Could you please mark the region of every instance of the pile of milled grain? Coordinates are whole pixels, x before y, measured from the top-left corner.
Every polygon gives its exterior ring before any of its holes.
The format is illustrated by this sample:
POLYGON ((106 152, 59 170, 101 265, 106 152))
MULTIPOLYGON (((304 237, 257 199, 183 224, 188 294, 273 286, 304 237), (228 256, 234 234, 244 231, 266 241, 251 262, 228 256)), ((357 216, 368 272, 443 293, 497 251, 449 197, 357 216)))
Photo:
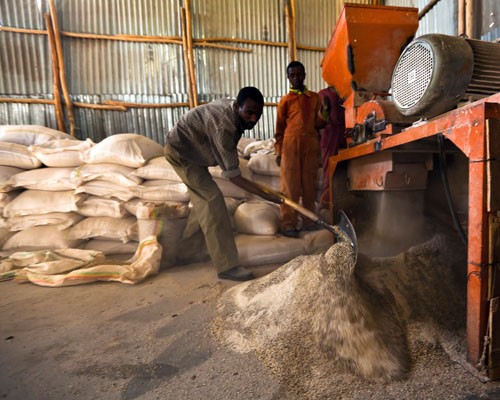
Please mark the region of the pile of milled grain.
POLYGON ((495 383, 481 384, 477 374, 471 374, 465 360, 465 282, 464 278, 465 252, 453 238, 438 234, 426 242, 395 257, 370 260, 361 256, 355 266, 352 248, 345 242, 336 243, 325 254, 299 257, 260 279, 232 287, 220 297, 213 333, 236 352, 254 352, 282 382, 282 399, 367 399, 462 398, 474 393, 486 393, 496 389, 495 383))

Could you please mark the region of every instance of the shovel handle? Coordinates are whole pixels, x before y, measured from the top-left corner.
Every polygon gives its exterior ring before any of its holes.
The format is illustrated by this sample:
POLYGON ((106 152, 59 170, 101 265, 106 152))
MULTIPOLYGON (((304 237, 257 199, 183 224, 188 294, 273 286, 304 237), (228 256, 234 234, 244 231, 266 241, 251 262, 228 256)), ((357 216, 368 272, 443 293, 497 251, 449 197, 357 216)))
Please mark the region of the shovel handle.
POLYGON ((336 235, 338 234, 334 227, 319 218, 316 214, 311 211, 288 198, 282 193, 274 190, 266 186, 256 182, 252 181, 253 185, 265 193, 272 194, 282 199, 282 203, 287 205, 296 210, 296 211, 320 225, 336 235))

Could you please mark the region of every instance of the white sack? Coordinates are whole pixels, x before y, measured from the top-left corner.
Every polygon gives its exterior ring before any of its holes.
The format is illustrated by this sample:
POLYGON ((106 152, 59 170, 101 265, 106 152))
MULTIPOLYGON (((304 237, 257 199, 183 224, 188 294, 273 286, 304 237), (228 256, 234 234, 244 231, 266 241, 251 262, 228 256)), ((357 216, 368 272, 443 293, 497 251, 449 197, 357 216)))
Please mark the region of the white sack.
POLYGON ((155 213, 156 207, 188 207, 186 202, 167 201, 152 201, 135 198, 124 203, 124 208, 131 214, 139 218, 144 219, 153 218, 152 213, 155 213), (150 216, 146 217, 142 216, 144 209, 149 209, 148 214, 150 216))
POLYGON ((17 252, 10 255, 8 259, 0 261, 0 272, 22 268, 24 268, 26 272, 30 272, 49 275, 57 274, 70 271, 88 266, 97 262, 101 263, 105 261, 104 255, 94 251, 66 248, 66 249, 17 252))
POLYGON ((133 254, 136 252, 139 242, 135 241, 131 241, 124 243, 120 241, 113 240, 91 239, 86 242, 82 247, 83 249, 88 250, 92 250, 100 252, 106 255, 114 255, 133 254))
POLYGON ((226 207, 230 216, 233 216, 237 208, 242 204, 244 200, 240 199, 236 199, 231 197, 224 197, 224 202, 225 200, 226 207))
POLYGON ((43 126, 33 125, 0 125, 0 142, 7 142, 14 143, 26 146, 35 145, 39 145, 48 141, 59 139, 76 140, 72 136, 60 131, 43 126))
POLYGON ((239 234, 235 236, 236 245, 238 249, 240 264, 244 266, 252 266, 279 263, 285 263, 294 258, 300 255, 306 254, 304 242, 301 238, 290 238, 282 236, 264 236, 239 234))
POLYGON ((254 174, 254 181, 274 190, 279 191, 280 191, 280 177, 278 176, 274 176, 258 174, 254 174))
POLYGON ((81 215, 87 217, 106 217, 121 218, 130 214, 124 206, 125 202, 119 199, 115 198, 105 198, 91 195, 87 197, 80 205, 79 203, 77 212, 81 215))
POLYGON ((19 173, 24 171, 24 169, 14 167, 10 166, 0 166, 0 193, 4 192, 8 192, 14 190, 14 186, 13 188, 10 183, 10 179, 15 175, 19 173))
POLYGON ((144 181, 142 185, 138 185, 132 188, 131 187, 131 192, 137 197, 144 200, 155 201, 165 201, 188 202, 190 198, 187 187, 184 183, 180 183, 173 181, 161 179, 163 180, 150 180, 144 181))
POLYGON ((35 214, 13 217, 6 219, 11 231, 19 231, 31 228, 37 226, 42 226, 51 225, 60 230, 64 230, 75 224, 84 218, 80 215, 73 212, 51 212, 53 213, 39 214, 35 214))
POLYGON ((20 144, 4 142, 0 142, 0 165, 6 166, 10 166, 23 169, 30 169, 39 168, 41 165, 41 161, 35 157, 29 149, 25 146, 20 144))
POLYGON ((218 186, 222 193, 224 197, 231 197, 239 199, 245 199, 249 198, 253 195, 236 185, 231 182, 227 179, 214 177, 213 179, 218 186))
POLYGON ((66 248, 76 248, 81 244, 81 240, 73 240, 68 237, 68 230, 60 231, 56 226, 38 226, 18 232, 11 237, 4 243, 3 250, 27 251, 48 250, 52 250, 66 248))
POLYGON ((105 163, 99 164, 86 164, 74 169, 71 176, 74 182, 80 185, 82 183, 94 180, 108 181, 123 186, 133 186, 142 183, 142 178, 133 175, 135 169, 127 166, 117 164, 105 163))
POLYGON ((78 205, 87 197, 83 194, 77 194, 73 191, 57 191, 26 190, 21 193, 5 206, 3 213, 5 217, 9 218, 18 216, 34 214, 41 214, 53 212, 66 212, 77 211, 78 205))
MULTIPOLYGON (((242 176, 247 179, 251 180, 253 179, 253 175, 252 171, 248 168, 248 161, 240 157, 239 162, 239 166, 241 173, 242 176)), ((210 174, 214 177, 218 178, 222 178, 222 172, 223 172, 220 166, 213 166, 208 168, 210 174)))
POLYGON ((22 187, 28 189, 52 191, 62 191, 74 189, 76 188, 76 184, 71 178, 74 167, 57 167, 55 168, 39 168, 18 173, 11 178, 10 183, 13 187, 22 187))
POLYGON ((83 164, 83 156, 84 152, 91 148, 94 144, 89 137, 85 141, 81 141, 73 139, 59 139, 48 141, 42 144, 29 146, 29 148, 34 156, 40 160, 45 165, 49 167, 75 167, 83 164))
POLYGON ((275 154, 274 146, 275 144, 275 139, 268 139, 266 140, 261 140, 252 142, 247 144, 243 150, 243 156, 247 157, 251 156, 255 154, 275 154))
POLYGON ((178 182, 182 182, 182 181, 173 168, 170 163, 166 160, 164 156, 159 156, 161 157, 156 157, 148 161, 146 165, 135 170, 132 174, 141 178, 148 180, 164 179, 178 182))
POLYGON ((236 230, 240 233, 254 235, 273 235, 277 233, 280 221, 279 208, 273 204, 263 201, 249 201, 240 205, 236 210, 234 214, 234 219, 236 230))
POLYGON ((107 240, 121 240, 124 244, 131 240, 138 240, 136 232, 136 227, 137 219, 134 217, 118 218, 104 217, 90 217, 84 219, 69 229, 69 233, 68 235, 70 239, 86 239, 97 238, 107 240))
POLYGON ((248 168, 255 174, 259 174, 271 176, 280 176, 280 167, 276 163, 276 154, 256 154, 250 158, 248 164, 248 168))
POLYGON ((134 168, 142 167, 149 159, 163 155, 163 147, 147 137, 141 135, 130 133, 123 133, 110 136, 101 141, 85 152, 84 157, 85 162, 90 164, 101 163, 110 163, 119 164, 134 168))
POLYGON ((75 193, 85 193, 89 195, 99 196, 106 198, 115 198, 119 199, 123 201, 128 201, 136 196, 130 191, 129 187, 123 186, 109 181, 97 180, 93 180, 83 184, 79 186, 75 189, 75 193))
POLYGON ((21 192, 22 194, 22 190, 15 190, 17 191, 12 191, 4 193, 0 191, 0 215, 3 215, 3 211, 6 205, 13 201, 21 192))
POLYGON ((4 249, 3 248, 4 243, 11 237, 16 233, 10 231, 8 228, 0 227, 0 250, 4 249))
POLYGON ((161 249, 154 237, 150 237, 140 243, 133 257, 125 261, 120 262, 107 259, 102 264, 97 261, 93 263, 86 268, 78 268, 66 274, 49 275, 31 272, 25 269, 20 270, 15 276, 16 281, 21 282, 31 282, 38 285, 50 287, 59 287, 75 285, 99 281, 114 281, 131 284, 139 283, 149 276, 158 273, 160 265, 161 249))
POLYGON ((253 138, 241 137, 237 145, 237 147, 238 155, 241 157, 245 157, 244 153, 244 149, 251 143, 255 142, 257 140, 253 138))

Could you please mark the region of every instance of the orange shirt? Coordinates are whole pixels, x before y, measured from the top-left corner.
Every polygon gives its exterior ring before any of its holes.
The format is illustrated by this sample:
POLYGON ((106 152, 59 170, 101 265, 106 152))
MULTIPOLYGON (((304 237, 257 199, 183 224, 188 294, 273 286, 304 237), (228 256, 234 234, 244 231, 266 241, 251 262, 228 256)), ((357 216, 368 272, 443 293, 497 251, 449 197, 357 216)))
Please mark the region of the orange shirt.
POLYGON ((285 135, 288 136, 313 135, 318 137, 318 131, 316 127, 321 119, 318 114, 321 107, 321 100, 318 93, 307 90, 303 93, 299 94, 294 92, 290 92, 281 98, 277 108, 277 113, 275 137, 275 149, 276 155, 281 155, 282 144, 285 135))

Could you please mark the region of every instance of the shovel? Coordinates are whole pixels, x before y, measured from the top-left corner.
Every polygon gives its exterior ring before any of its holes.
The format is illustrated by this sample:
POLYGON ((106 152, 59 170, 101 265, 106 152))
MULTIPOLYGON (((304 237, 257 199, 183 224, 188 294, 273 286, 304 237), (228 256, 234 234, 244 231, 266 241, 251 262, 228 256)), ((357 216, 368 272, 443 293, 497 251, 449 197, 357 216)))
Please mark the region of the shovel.
POLYGON ((280 192, 274 190, 262 184, 252 181, 252 184, 262 191, 266 193, 274 195, 282 199, 282 203, 291 207, 320 226, 333 233, 336 241, 345 240, 339 236, 339 230, 341 231, 349 238, 350 244, 354 251, 356 260, 358 251, 358 246, 357 237, 351 222, 343 210, 339 210, 339 221, 336 227, 335 227, 320 219, 316 214, 288 198, 280 192))

